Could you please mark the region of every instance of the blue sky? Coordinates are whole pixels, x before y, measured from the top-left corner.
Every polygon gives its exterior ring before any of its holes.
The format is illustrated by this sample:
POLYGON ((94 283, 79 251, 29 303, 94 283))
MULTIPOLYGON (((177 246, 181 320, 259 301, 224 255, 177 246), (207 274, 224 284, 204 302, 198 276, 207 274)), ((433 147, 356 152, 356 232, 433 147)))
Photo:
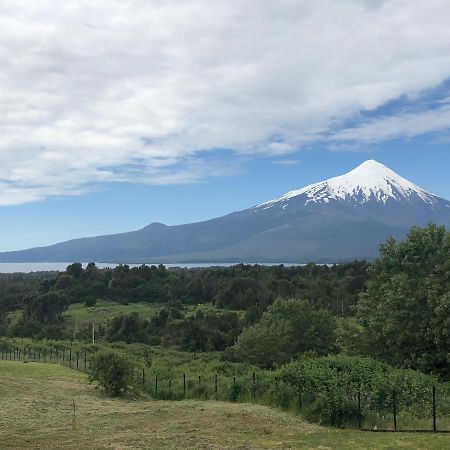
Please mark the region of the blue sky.
POLYGON ((215 217, 246 208, 278 196, 290 190, 346 172, 367 159, 372 158, 378 160, 406 178, 440 197, 450 198, 450 185, 449 181, 450 153, 448 143, 438 143, 429 138, 419 137, 408 141, 400 140, 385 143, 375 150, 340 152, 317 149, 296 152, 289 155, 289 159, 262 157, 243 160, 241 170, 233 175, 209 179, 194 184, 154 186, 127 183, 102 185, 101 190, 82 195, 48 199, 43 201, 22 205, 0 207, 3 234, 0 239, 2 251, 49 244, 76 237, 113 233, 137 229, 155 221, 171 224, 187 223, 215 217), (286 160, 289 164, 278 164, 286 160))
POLYGON ((347 172, 365 160, 374 158, 423 188, 449 199, 450 125, 450 4, 443 0, 410 3, 404 0, 342 0, 286 0, 282 2, 243 0, 216 3, 209 0, 99 0, 94 3, 84 0, 68 5, 52 0, 37 4, 32 0, 2 2, 0 102, 0 251, 50 244, 71 238, 132 230, 154 221, 173 224, 204 220, 257 204, 304 185, 347 172))

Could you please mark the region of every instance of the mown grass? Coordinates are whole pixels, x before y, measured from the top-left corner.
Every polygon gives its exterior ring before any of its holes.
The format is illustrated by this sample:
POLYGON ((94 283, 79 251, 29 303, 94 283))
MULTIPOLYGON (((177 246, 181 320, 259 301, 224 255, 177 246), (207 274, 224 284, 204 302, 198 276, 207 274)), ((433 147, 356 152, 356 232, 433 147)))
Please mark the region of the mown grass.
POLYGON ((439 449, 450 448, 450 435, 390 433, 368 433, 352 430, 339 430, 306 423, 297 417, 266 406, 209 401, 205 402, 191 400, 179 401, 157 401, 145 398, 135 399, 110 399, 105 397, 95 388, 87 383, 84 374, 57 365, 47 364, 0 361, 0 428, 1 432, 0 449, 56 449, 60 448, 77 449, 130 449, 138 448, 165 449, 276 449, 439 449), (73 430, 72 400, 76 406, 76 424, 73 430))

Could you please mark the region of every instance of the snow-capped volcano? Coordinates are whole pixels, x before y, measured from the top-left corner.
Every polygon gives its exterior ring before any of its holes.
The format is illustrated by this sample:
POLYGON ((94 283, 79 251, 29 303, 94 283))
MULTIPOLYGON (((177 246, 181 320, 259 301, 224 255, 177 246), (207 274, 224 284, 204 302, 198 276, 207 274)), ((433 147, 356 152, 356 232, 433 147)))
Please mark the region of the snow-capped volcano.
POLYGON ((376 161, 369 160, 345 174, 289 192, 280 198, 266 202, 261 205, 202 222, 170 226, 155 223, 133 232, 79 239, 60 243, 52 246, 14 252, 0 253, 0 262, 64 261, 149 262, 307 262, 340 262, 360 258, 374 259, 378 254, 380 244, 390 236, 401 240, 413 225, 423 226, 430 222, 450 226, 450 202, 432 194, 410 182, 376 161))
POLYGON ((430 206, 437 205, 437 200, 435 196, 402 177, 384 165, 374 160, 368 160, 344 175, 331 178, 327 180, 312 184, 300 189, 291 191, 281 197, 257 206, 265 208, 273 206, 278 203, 286 204, 292 198, 301 197, 304 205, 313 204, 326 204, 332 201, 342 201, 349 204, 360 205, 373 200, 384 205, 389 201, 405 201, 409 203, 423 202, 430 206))

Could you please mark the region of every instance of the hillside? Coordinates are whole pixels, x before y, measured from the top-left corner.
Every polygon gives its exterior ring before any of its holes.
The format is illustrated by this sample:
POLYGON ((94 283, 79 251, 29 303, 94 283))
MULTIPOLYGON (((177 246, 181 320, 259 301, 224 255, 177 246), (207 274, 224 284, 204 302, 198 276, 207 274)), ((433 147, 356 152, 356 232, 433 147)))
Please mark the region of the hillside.
POLYGON ((83 374, 57 365, 0 361, 0 403, 2 410, 0 417, 0 428, 2 432, 1 448, 9 449, 24 448, 41 448, 94 449, 113 448, 130 449, 134 448, 171 449, 210 449, 241 448, 252 449, 293 448, 365 449, 442 449, 450 446, 450 435, 438 435, 415 433, 372 433, 326 428, 306 423, 294 416, 264 406, 208 401, 169 401, 110 399, 101 396, 92 386, 88 385, 83 374), (76 406, 76 427, 72 429, 72 400, 76 406))
POLYGON ((202 222, 172 226, 154 222, 138 231, 72 240, 50 246, 21 251, 0 253, 0 262, 58 262, 71 261, 175 263, 192 262, 286 262, 305 263, 310 262, 327 263, 376 258, 380 244, 390 236, 401 239, 413 225, 423 226, 429 222, 450 225, 450 202, 434 195, 415 185, 378 162, 369 160, 346 174, 292 191, 279 198, 242 211, 202 222))

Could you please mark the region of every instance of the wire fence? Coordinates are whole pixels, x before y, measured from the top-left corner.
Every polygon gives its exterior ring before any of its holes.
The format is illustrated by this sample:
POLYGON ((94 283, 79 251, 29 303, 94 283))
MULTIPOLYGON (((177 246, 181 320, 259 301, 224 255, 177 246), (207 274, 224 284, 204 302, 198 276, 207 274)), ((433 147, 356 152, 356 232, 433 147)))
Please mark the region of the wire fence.
MULTIPOLYGON (((314 412, 326 407, 322 400, 329 400, 330 392, 304 392, 300 386, 294 386, 279 382, 270 377, 258 376, 254 371, 238 376, 221 376, 209 373, 196 375, 183 373, 173 374, 159 371, 158 367, 134 369, 132 384, 155 399, 170 400, 197 399, 255 403, 281 407, 318 422, 321 418, 314 420, 314 412)), ((340 417, 334 417, 334 422, 345 428, 357 428, 363 431, 382 432, 423 432, 450 433, 450 393, 440 386, 430 386, 411 402, 408 393, 396 390, 376 394, 359 389, 355 391, 346 393, 346 407, 336 412, 340 417)), ((25 345, 0 354, 2 360, 30 362, 56 363, 78 371, 89 372, 89 353, 50 347, 36 347, 25 345)))

